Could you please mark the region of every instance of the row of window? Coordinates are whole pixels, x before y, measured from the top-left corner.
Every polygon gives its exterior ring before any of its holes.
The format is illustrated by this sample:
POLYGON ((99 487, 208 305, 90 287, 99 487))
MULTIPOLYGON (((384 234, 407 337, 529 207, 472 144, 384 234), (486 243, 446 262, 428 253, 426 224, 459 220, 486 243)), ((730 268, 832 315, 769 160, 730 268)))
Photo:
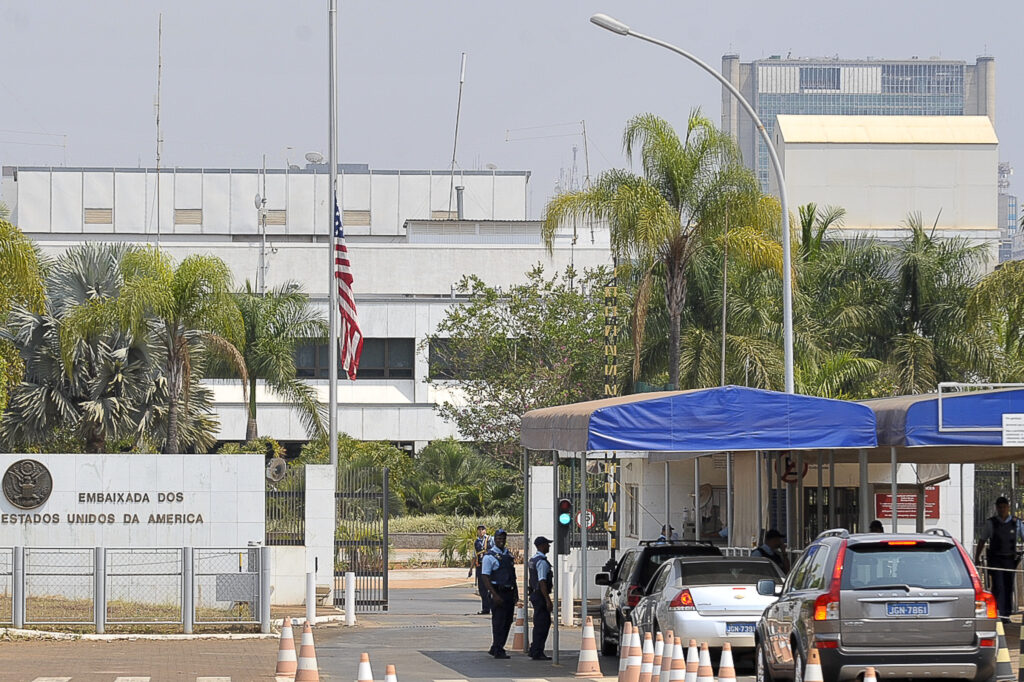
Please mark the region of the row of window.
MULTIPOLYGON (((83 211, 83 220, 85 224, 98 224, 109 225, 113 224, 113 208, 85 207, 83 211)), ((175 208, 174 213, 174 225, 202 225, 203 219, 203 212, 202 208, 181 209, 175 208)), ((370 226, 370 210, 344 210, 343 215, 343 224, 350 226, 370 226)), ((280 209, 266 209, 266 225, 271 226, 285 226, 287 222, 286 210, 280 209)))

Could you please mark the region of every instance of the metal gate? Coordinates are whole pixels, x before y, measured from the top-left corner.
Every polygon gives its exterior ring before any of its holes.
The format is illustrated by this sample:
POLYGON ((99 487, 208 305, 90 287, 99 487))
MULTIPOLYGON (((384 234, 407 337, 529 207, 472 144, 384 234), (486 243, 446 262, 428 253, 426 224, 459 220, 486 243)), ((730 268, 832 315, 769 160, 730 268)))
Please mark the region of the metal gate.
POLYGON ((355 604, 357 612, 388 611, 388 548, 389 470, 385 468, 353 468, 339 467, 337 475, 334 586, 334 604, 338 607, 345 607, 344 574, 351 570, 355 575, 355 604))

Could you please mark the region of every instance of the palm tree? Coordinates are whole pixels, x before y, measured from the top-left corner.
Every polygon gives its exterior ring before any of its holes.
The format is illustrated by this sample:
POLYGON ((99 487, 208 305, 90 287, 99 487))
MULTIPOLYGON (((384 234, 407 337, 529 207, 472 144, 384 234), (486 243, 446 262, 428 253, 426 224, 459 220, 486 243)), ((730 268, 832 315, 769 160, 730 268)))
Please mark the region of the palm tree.
POLYGON ((1002 382, 1024 382, 1024 261, 1010 261, 1002 264, 993 272, 984 277, 972 291, 968 308, 972 328, 981 330, 982 334, 991 339, 998 360, 991 380, 1002 382))
POLYGON ((810 203, 799 206, 801 237, 799 254, 802 260, 813 260, 820 254, 824 240, 829 230, 834 226, 838 227, 842 225, 847 211, 843 207, 827 206, 820 211, 816 203, 810 203))
POLYGON ((242 355, 248 376, 248 413, 246 440, 251 441, 258 437, 256 394, 256 381, 262 379, 269 390, 297 406, 307 432, 311 438, 326 434, 325 419, 326 415, 313 387, 296 378, 295 349, 298 344, 325 337, 328 331, 326 324, 316 310, 310 307, 308 297, 297 282, 287 282, 263 295, 254 292, 250 282, 246 281, 245 288, 236 298, 244 329, 245 342, 242 355))
MULTIPOLYGON (((44 305, 44 266, 32 242, 15 226, 6 220, 9 215, 6 205, 0 204, 0 324, 4 323, 7 317, 16 306, 23 306, 34 312, 41 312, 44 305)), ((22 364, 16 349, 8 342, 0 341, 0 413, 4 409, 10 390, 21 380, 22 364)))
POLYGON ((232 363, 241 378, 246 399, 248 395, 248 376, 240 350, 244 342, 244 325, 232 292, 232 278, 228 266, 218 258, 202 255, 190 255, 176 267, 166 255, 154 249, 128 250, 121 260, 122 287, 117 297, 75 306, 62 333, 62 347, 65 365, 71 364, 70 352, 75 343, 93 331, 117 326, 134 335, 149 333, 154 344, 160 348, 166 385, 166 435, 163 439, 163 451, 169 453, 181 452, 183 412, 187 413, 209 354, 220 355, 232 363))
POLYGON ((708 233, 722 223, 727 208, 733 211, 733 223, 740 226, 730 231, 730 244, 753 259, 768 257, 776 261, 776 250, 762 232, 750 226, 749 218, 762 206, 755 176, 741 164, 738 148, 728 135, 720 131, 696 109, 689 116, 686 133, 682 140, 665 120, 650 114, 638 115, 628 122, 623 135, 624 149, 631 162, 636 151, 644 170, 641 176, 620 169, 603 172, 592 187, 555 196, 548 205, 542 232, 550 249, 558 227, 573 219, 607 221, 611 232, 612 251, 620 258, 629 261, 641 274, 633 312, 635 357, 643 345, 643 320, 656 273, 663 278, 669 325, 668 371, 670 388, 678 387, 680 374, 680 338, 683 309, 687 298, 688 265, 693 255, 707 244, 708 233))

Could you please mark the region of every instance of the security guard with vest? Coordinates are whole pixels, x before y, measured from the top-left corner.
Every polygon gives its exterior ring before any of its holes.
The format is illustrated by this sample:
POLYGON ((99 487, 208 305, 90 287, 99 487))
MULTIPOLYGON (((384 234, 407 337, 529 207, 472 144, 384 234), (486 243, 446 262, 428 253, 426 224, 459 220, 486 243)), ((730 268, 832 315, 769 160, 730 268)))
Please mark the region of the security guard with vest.
POLYGON ((504 647, 513 621, 515 609, 519 596, 513 555, 506 549, 507 533, 504 529, 498 529, 493 537, 493 546, 483 556, 481 573, 485 586, 491 595, 492 637, 492 645, 488 652, 496 659, 510 659, 504 647))
POLYGON ((551 657, 545 655, 544 650, 552 620, 553 603, 551 598, 552 590, 552 566, 546 556, 550 549, 551 541, 543 536, 535 538, 534 544, 538 551, 529 561, 528 565, 529 571, 530 601, 533 607, 534 624, 530 646, 529 655, 534 660, 551 660, 551 657))
POLYGON ((1011 515, 1009 500, 1005 497, 999 497, 995 502, 997 514, 987 519, 979 538, 975 553, 975 563, 979 565, 982 551, 987 541, 986 563, 989 569, 1004 569, 989 571, 991 590, 996 600, 999 616, 1007 621, 1012 611, 1015 570, 1020 561, 1020 555, 1017 550, 1017 540, 1024 538, 1024 529, 1019 519, 1011 515))
POLYGON ((467 579, 475 572, 478 592, 481 599, 481 609, 477 615, 486 615, 490 614, 491 606, 491 597, 490 593, 483 584, 481 572, 483 555, 493 546, 492 540, 486 533, 486 527, 480 524, 477 528, 477 537, 474 541, 474 553, 471 567, 467 575, 467 579))

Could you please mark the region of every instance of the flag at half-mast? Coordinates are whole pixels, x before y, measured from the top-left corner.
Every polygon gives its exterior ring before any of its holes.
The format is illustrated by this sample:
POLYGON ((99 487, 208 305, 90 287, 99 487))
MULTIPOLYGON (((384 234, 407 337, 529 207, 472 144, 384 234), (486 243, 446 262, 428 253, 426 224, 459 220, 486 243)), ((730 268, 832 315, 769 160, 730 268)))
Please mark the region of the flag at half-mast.
POLYGON ((340 344, 341 368, 351 380, 356 379, 357 372, 363 344, 363 337, 359 324, 352 285, 353 281, 350 260, 345 241, 341 216, 337 202, 335 202, 333 243, 334 255, 334 277, 338 292, 340 319, 340 344))

